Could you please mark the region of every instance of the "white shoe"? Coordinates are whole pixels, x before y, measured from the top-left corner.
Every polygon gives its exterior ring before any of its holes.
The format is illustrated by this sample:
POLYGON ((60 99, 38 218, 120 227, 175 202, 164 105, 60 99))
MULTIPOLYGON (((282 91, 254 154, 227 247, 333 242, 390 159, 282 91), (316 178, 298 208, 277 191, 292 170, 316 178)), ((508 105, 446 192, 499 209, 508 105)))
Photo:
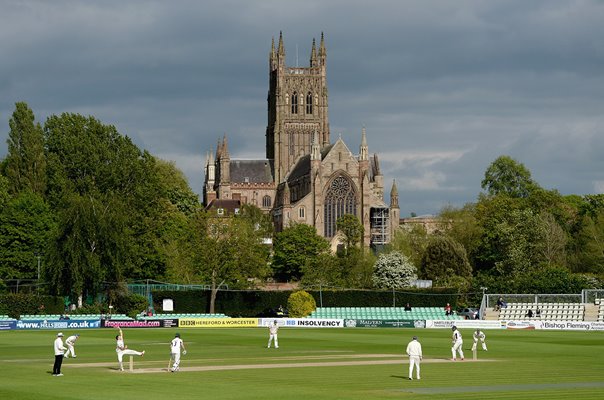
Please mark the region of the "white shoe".
POLYGON ((73 358, 76 358, 78 356, 74 355, 73 354, 73 358))
POLYGON ((65 376, 61 373, 59 374, 55 375, 57 376, 65 376))

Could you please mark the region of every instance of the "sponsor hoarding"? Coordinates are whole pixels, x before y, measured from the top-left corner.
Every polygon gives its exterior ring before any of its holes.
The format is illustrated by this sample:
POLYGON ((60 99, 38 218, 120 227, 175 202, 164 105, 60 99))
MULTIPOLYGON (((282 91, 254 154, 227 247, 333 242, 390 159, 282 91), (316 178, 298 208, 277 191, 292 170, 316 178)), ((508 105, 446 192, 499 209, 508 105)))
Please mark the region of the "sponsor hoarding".
POLYGON ((11 330, 16 329, 16 321, 14 320, 0 320, 0 330, 11 330))
POLYGON ((604 322, 576 321, 551 321, 536 320, 532 321, 503 321, 506 325, 507 329, 527 329, 550 330, 588 331, 600 331, 604 330, 604 322))
POLYGON ((382 328, 425 328, 425 321, 421 320, 386 320, 364 319, 357 319, 353 320, 345 320, 345 327, 359 327, 382 328))
POLYGON ((180 318, 178 321, 178 327, 203 328, 227 328, 250 327, 257 327, 259 323, 258 318, 180 318))
POLYGON ((492 320, 426 320, 426 328, 437 329, 450 329, 454 325, 461 329, 461 328, 482 329, 504 329, 506 328, 505 324, 502 324, 502 321, 492 320))
POLYGON ((157 328, 162 327, 161 320, 119 320, 107 319, 102 321, 102 327, 109 328, 123 327, 132 328, 157 328))
POLYGON ((82 329, 97 328, 101 327, 101 320, 76 320, 32 320, 16 321, 15 328, 21 330, 32 329, 82 329))
POLYGON ((340 328, 344 327, 344 319, 323 319, 301 318, 263 318, 258 321, 259 327, 265 327, 274 323, 275 320, 277 320, 279 326, 284 327, 311 328, 340 328))

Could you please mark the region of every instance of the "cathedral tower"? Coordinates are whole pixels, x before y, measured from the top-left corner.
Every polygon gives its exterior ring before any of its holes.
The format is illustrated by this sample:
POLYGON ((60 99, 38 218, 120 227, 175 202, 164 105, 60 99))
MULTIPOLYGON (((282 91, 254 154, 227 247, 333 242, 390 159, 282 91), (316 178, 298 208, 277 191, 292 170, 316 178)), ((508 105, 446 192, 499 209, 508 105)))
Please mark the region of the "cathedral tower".
POLYGON ((301 154, 306 155, 310 154, 315 132, 321 148, 330 144, 328 114, 328 96, 326 76, 326 51, 323 33, 321 39, 318 52, 313 38, 309 67, 286 67, 284 43, 281 32, 277 48, 273 40, 270 51, 269 60, 268 121, 266 132, 266 158, 273 161, 275 182, 281 182, 301 154))

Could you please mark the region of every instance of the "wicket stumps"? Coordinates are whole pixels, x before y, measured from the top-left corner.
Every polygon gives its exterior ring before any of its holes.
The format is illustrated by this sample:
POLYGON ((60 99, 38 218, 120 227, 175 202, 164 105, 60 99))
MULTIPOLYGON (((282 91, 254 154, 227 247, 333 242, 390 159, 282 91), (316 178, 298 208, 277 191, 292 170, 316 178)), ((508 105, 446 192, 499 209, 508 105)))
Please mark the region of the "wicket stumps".
POLYGON ((132 372, 133 372, 134 368, 134 360, 132 355, 130 355, 129 358, 129 371, 132 372))
POLYGON ((472 348, 473 360, 477 360, 477 348, 475 347, 472 348))

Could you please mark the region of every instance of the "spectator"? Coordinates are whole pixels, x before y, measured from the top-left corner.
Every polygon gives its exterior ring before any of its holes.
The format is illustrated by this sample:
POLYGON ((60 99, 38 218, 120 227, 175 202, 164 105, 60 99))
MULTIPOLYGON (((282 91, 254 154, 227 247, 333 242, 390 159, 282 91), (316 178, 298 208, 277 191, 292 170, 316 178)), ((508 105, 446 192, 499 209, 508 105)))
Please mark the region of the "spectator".
POLYGON ((412 311, 412 309, 409 303, 406 303, 405 307, 404 308, 405 311, 412 311))
POLYGON ((529 309, 526 315, 528 318, 532 318, 533 317, 533 313, 532 309, 529 309))
POLYGON ((445 315, 450 316, 448 315, 452 315, 452 309, 450 305, 450 303, 447 303, 444 309, 445 311, 445 315))
POLYGON ((507 307, 507 303, 504 301, 502 297, 499 297, 496 304, 495 311, 498 311, 502 309, 507 307))
POLYGON ((535 314, 537 318, 540 318, 541 314, 541 312, 539 308, 537 306, 536 312, 535 314))

